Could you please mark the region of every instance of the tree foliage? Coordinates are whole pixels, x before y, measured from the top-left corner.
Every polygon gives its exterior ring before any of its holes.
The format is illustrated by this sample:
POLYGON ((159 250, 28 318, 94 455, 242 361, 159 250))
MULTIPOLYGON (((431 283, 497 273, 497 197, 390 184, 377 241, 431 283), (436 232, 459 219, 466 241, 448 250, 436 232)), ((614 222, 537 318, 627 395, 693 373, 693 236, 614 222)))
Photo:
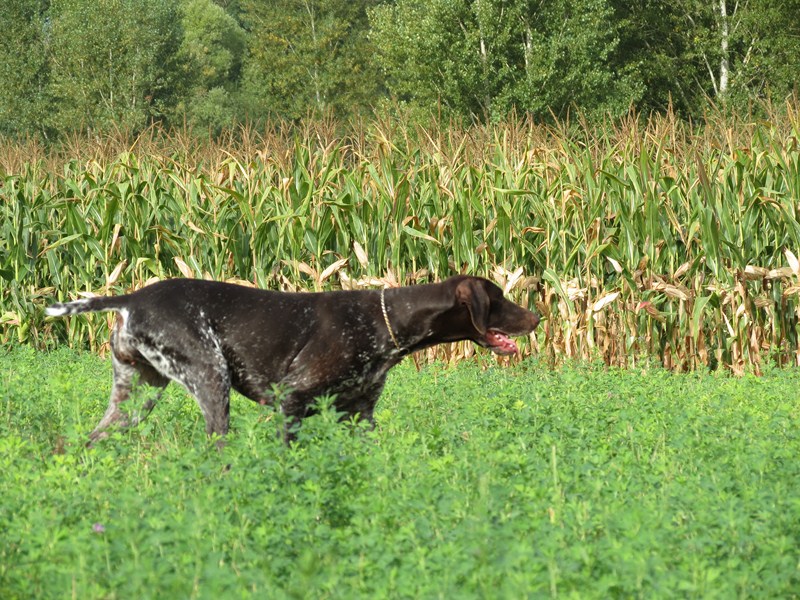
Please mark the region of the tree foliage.
POLYGON ((47 133, 45 122, 51 104, 49 89, 49 70, 45 52, 45 41, 44 28, 46 9, 46 0, 16 0, 7 4, 0 13, 0 63, 0 133, 17 134, 47 133))
POLYGON ((237 117, 237 112, 235 95, 245 55, 247 39, 245 32, 236 20, 221 7, 210 0, 184 0, 182 21, 184 33, 179 53, 179 61, 182 68, 182 80, 187 89, 187 97, 178 107, 177 114, 184 113, 193 125, 218 131, 221 127, 233 124, 237 117))
POLYGON ((716 26, 714 30, 719 38, 727 30, 728 39, 726 45, 719 41, 717 61, 721 64, 723 60, 727 60, 729 72, 729 85, 727 90, 722 90, 718 84, 715 91, 718 95, 729 95, 731 101, 741 103, 756 98, 771 96, 779 100, 796 90, 800 68, 800 0, 753 0, 741 3, 717 0, 716 26), (724 16, 721 11, 722 5, 727 9, 724 16), (727 45, 727 57, 723 52, 727 45))
POLYGON ((183 0, 183 23, 184 33, 180 51, 186 74, 186 78, 193 86, 208 89, 224 86, 238 78, 243 61, 246 44, 246 35, 235 19, 210 0, 183 0))
POLYGON ((387 75, 389 89, 402 101, 429 104, 436 98, 455 112, 503 116, 514 108, 540 115, 563 114, 573 106, 592 112, 623 112, 641 96, 641 86, 631 79, 627 68, 615 60, 619 39, 618 28, 613 19, 613 7, 605 0, 479 0, 472 2, 465 0, 399 0, 394 4, 384 5, 372 12, 372 36, 379 48, 379 60, 387 75))
POLYGON ((312 113, 347 117, 397 104, 423 113, 436 111, 458 117, 500 119, 512 111, 529 113, 539 118, 561 117, 574 108, 589 116, 619 115, 633 108, 646 112, 671 108, 684 117, 701 114, 710 101, 730 109, 751 109, 754 101, 781 100, 796 92, 800 65, 800 0, 693 0, 624 2, 617 0, 195 0, 13 0, 0 11, 0 135, 52 137, 64 132, 122 127, 136 130, 155 121, 176 124, 188 123, 217 132, 240 121, 276 117, 295 120, 312 113))
POLYGON ((176 66, 177 56, 183 34, 180 22, 177 0, 51 0, 48 32, 49 67, 58 75, 51 78, 50 88, 55 100, 54 126, 60 129, 105 128, 113 124, 135 128, 166 115, 180 87, 176 66))
POLYGON ((243 20, 249 32, 249 60, 245 73, 245 91, 251 107, 269 114, 290 118, 302 117, 310 111, 322 113, 329 111, 340 113, 353 111, 354 107, 367 105, 375 97, 377 77, 370 70, 371 50, 365 35, 367 24, 366 8, 370 0, 274 0, 268 3, 257 0, 242 0, 243 20))

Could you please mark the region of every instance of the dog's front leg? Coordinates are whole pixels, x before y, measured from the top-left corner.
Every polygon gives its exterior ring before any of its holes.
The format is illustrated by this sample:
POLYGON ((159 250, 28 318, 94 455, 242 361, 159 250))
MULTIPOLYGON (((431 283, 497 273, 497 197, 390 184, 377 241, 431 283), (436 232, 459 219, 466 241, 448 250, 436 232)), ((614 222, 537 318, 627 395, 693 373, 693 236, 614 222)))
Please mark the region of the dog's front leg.
POLYGON ((284 440, 287 445, 296 440, 296 433, 301 423, 302 419, 308 415, 312 400, 312 397, 296 392, 292 392, 285 395, 281 401, 280 406, 281 411, 284 416, 284 440))
POLYGON ((230 383, 228 377, 220 373, 198 380, 194 381, 187 387, 194 396, 204 416, 206 423, 206 432, 209 436, 213 435, 224 436, 229 431, 230 409, 230 383))

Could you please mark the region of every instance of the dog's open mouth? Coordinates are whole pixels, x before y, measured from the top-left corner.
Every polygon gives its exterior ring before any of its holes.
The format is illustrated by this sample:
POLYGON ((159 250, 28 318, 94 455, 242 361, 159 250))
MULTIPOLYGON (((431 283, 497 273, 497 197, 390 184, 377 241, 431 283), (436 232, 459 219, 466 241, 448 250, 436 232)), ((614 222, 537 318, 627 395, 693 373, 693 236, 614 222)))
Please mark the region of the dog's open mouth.
POLYGON ((489 329, 484 338, 488 348, 493 352, 499 355, 508 355, 515 354, 519 352, 517 344, 507 335, 496 329, 489 329))

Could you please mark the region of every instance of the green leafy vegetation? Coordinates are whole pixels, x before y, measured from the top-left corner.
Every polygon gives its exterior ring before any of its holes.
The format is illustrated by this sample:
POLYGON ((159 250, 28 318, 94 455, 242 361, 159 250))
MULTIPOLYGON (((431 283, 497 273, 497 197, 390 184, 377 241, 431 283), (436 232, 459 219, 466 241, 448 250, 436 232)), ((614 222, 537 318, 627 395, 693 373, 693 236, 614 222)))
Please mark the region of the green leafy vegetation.
POLYGON ((672 111, 683 118, 702 118, 711 105, 763 115, 762 102, 782 103, 796 93, 800 58, 799 0, 733 2, 581 0, 348 0, 262 1, 254 0, 13 0, 0 15, 0 81, 0 135, 19 139, 60 140, 80 132, 90 136, 120 129, 137 133, 154 123, 219 136, 236 124, 282 119, 294 122, 309 115, 358 119, 376 112, 426 120, 429 116, 497 122, 516 112, 548 122, 579 112, 594 119, 623 116, 632 108, 644 114, 672 111))
POLYGON ((340 424, 328 409, 305 422, 299 443, 289 449, 280 442, 278 415, 237 396, 232 401, 232 431, 222 452, 205 439, 199 410, 181 389, 172 385, 147 421, 136 430, 116 434, 90 451, 82 447, 87 433, 103 411, 110 382, 109 362, 65 349, 46 354, 16 347, 0 361, 0 584, 4 598, 105 597, 350 597, 704 597, 794 597, 800 584, 797 538, 800 533, 798 371, 773 369, 762 376, 675 375, 658 368, 619 370, 586 364, 553 371, 531 360, 507 370, 467 363, 451 369, 430 366, 417 373, 408 361, 393 371, 376 415, 378 428, 372 432, 340 424))

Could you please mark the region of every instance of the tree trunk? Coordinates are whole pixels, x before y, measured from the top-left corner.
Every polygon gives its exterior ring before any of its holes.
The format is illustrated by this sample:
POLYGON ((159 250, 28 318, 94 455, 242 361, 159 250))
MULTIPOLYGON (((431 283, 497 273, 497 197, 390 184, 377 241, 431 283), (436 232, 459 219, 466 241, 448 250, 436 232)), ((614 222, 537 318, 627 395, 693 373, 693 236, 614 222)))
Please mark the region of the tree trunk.
POLYGON ((525 71, 526 77, 530 78, 531 74, 532 44, 532 33, 530 25, 526 24, 524 40, 524 51, 525 71))
POLYGON ((316 106, 319 111, 324 111, 324 101, 321 89, 320 81, 318 56, 319 52, 318 43, 318 38, 316 28, 315 11, 311 1, 307 0, 305 3, 305 8, 309 18, 309 22, 312 40, 313 58, 313 64, 310 70, 310 76, 313 84, 316 106))
POLYGON ((484 106, 487 116, 491 110, 491 96, 489 92, 489 75, 488 56, 484 36, 482 31, 480 31, 480 55, 483 75, 484 95, 484 106))
POLYGON ((726 4, 726 0, 720 0, 720 5, 721 45, 721 55, 719 75, 719 85, 718 92, 720 96, 724 97, 728 91, 729 69, 729 22, 726 4))

